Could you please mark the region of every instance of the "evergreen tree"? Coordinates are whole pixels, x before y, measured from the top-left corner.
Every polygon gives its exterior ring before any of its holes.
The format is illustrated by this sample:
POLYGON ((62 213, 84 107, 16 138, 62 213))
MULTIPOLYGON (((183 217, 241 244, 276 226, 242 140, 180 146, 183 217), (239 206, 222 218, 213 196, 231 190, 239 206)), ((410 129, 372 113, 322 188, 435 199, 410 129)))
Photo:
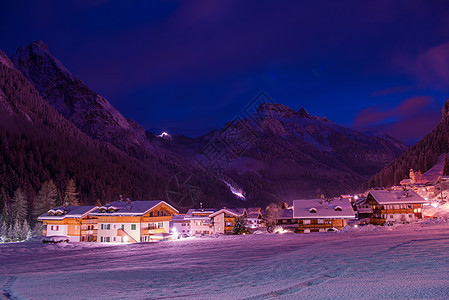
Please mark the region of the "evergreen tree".
POLYGON ((241 217, 237 217, 233 228, 233 234, 238 235, 249 233, 249 229, 246 227, 247 223, 247 221, 245 217, 243 216, 239 216, 241 217))
POLYGON ((14 241, 20 241, 21 239, 21 234, 22 228, 20 224, 18 219, 16 219, 14 223, 14 226, 12 227, 12 231, 9 236, 10 241, 16 242, 14 241))
POLYGON ((79 205, 78 194, 76 184, 73 178, 69 180, 69 181, 66 188, 65 199, 64 203, 70 206, 77 206, 79 205))
POLYGON ((20 241, 27 240, 31 235, 31 231, 27 221, 25 220, 24 220, 19 232, 19 239, 20 241))
POLYGON ((12 218, 21 222, 26 218, 28 210, 27 207, 27 203, 26 196, 22 189, 20 188, 19 188, 15 191, 12 203, 12 218))
POLYGON ((8 227, 6 221, 7 220, 2 220, 2 222, 0 226, 0 238, 4 241, 5 241, 8 234, 8 227))
POLYGON ((443 175, 444 176, 448 176, 449 174, 449 160, 447 155, 445 155, 444 160, 443 175))
POLYGON ((41 188, 38 193, 35 203, 34 214, 36 217, 41 215, 42 214, 55 207, 58 193, 55 185, 53 181, 51 180, 49 181, 44 182, 41 188))

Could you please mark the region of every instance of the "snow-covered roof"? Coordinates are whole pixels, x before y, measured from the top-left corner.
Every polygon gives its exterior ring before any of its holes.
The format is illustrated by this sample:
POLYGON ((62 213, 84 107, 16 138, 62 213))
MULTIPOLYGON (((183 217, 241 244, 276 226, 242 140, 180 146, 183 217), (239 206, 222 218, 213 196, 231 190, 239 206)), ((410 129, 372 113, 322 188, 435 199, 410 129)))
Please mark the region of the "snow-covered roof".
POLYGON ((203 209, 189 209, 184 218, 184 219, 189 220, 196 219, 194 220, 201 219, 208 219, 210 214, 212 214, 218 210, 214 208, 205 208, 203 209))
POLYGON ((299 219, 331 218, 355 218, 355 215, 349 199, 346 198, 340 199, 337 198, 329 202, 325 200, 321 199, 298 200, 294 200, 293 203, 294 208, 293 213, 293 217, 299 219))
POLYGON ((135 215, 137 216, 142 215, 158 206, 162 204, 166 205, 178 213, 178 210, 173 207, 164 201, 158 200, 153 200, 151 201, 116 201, 112 202, 100 207, 91 213, 91 215, 97 216, 112 215, 110 216, 131 215, 135 215))
POLYGON ((210 215, 209 214, 209 218, 215 217, 217 215, 223 213, 227 213, 234 216, 238 217, 243 215, 245 211, 245 209, 243 208, 232 209, 226 208, 224 208, 220 210, 210 215))
POLYGON ((410 189, 405 191, 403 190, 372 190, 368 193, 380 204, 397 204, 418 203, 423 203, 428 202, 420 196, 413 190, 410 189))
POLYGON ((281 209, 280 212, 279 217, 276 219, 291 219, 295 218, 293 216, 293 210, 291 209, 281 209))
POLYGON ((93 211, 99 207, 96 206, 60 206, 52 209, 38 217, 39 222, 40 221, 45 220, 62 220, 66 218, 81 218, 85 216, 89 213, 93 211))
POLYGON ((172 220, 173 222, 177 222, 188 221, 185 218, 186 215, 182 214, 178 215, 174 215, 172 216, 172 220))

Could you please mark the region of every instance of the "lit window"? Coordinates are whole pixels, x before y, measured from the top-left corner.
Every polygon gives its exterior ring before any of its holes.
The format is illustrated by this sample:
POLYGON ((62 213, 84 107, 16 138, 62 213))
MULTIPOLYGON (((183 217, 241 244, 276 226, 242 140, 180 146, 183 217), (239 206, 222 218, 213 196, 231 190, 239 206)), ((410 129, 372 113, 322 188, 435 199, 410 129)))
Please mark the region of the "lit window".
POLYGON ((303 224, 310 224, 311 223, 310 220, 305 220, 304 219, 303 224))

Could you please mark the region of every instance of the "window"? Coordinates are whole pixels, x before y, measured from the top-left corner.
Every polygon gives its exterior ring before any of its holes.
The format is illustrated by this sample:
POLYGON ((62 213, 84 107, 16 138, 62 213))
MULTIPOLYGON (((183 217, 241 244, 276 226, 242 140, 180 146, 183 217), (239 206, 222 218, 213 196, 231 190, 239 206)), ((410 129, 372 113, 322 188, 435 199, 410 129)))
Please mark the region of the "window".
POLYGON ((318 224, 324 224, 324 219, 318 219, 318 224))
POLYGON ((407 205, 408 209, 412 209, 413 207, 413 205, 411 204, 409 204, 407 205))
POLYGON ((409 214, 409 218, 413 218, 413 214, 409 214))
POLYGON ((337 206, 333 209, 336 211, 342 211, 342 207, 341 206, 337 206))
POLYGON ((136 224, 131 224, 131 230, 136 230, 136 224))
POLYGON ((113 241, 115 242, 116 241, 116 237, 113 237, 113 241))
POLYGON ((122 231, 123 230, 125 229, 125 225, 123 223, 121 226, 122 231))
POLYGON ((101 225, 101 230, 103 230, 104 229, 104 225, 102 223, 101 225))
POLYGON ((56 231, 60 230, 59 229, 59 226, 56 226, 56 231))
POLYGON ((103 242, 103 236, 101 236, 100 239, 101 242, 103 242))
POLYGON ((303 224, 310 224, 311 223, 310 220, 305 220, 304 219, 303 224))
POLYGON ((310 210, 309 208, 309 213, 317 213, 317 212, 316 208, 311 208, 310 210))
POLYGON ((77 230, 77 225, 75 225, 75 230, 77 230))
POLYGON ((390 215, 390 218, 394 218, 394 216, 392 215, 390 215))
POLYGON ((159 222, 158 224, 158 228, 163 228, 163 222, 159 222))
POLYGON ((153 212, 150 212, 149 216, 152 217, 153 217, 153 212))
POLYGON ((115 225, 114 223, 113 228, 116 229, 116 224, 115 225))
POLYGON ((110 237, 106 237, 106 242, 110 242, 110 237))

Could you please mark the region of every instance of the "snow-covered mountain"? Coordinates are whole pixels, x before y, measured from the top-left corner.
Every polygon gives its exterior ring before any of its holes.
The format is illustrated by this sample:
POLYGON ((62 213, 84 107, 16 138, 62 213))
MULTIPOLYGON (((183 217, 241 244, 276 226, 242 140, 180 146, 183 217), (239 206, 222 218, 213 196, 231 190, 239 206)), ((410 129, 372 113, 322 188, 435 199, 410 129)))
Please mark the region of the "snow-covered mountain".
POLYGON ((213 131, 206 135, 195 140, 178 137, 164 142, 165 147, 191 157, 227 181, 232 180, 234 186, 245 192, 246 198, 254 201, 265 199, 291 200, 302 197, 316 197, 322 193, 330 196, 355 190, 366 180, 381 169, 407 149, 404 144, 387 135, 367 135, 344 127, 322 117, 311 116, 304 108, 296 111, 281 104, 262 103, 254 114, 245 118, 229 122, 223 129, 213 131), (185 144, 184 148, 179 144, 185 144))
POLYGON ((105 98, 91 90, 79 79, 64 67, 62 63, 51 54, 46 44, 42 41, 36 41, 29 45, 18 49, 12 59, 14 65, 35 87, 41 96, 65 117, 90 136, 96 139, 109 142, 123 150, 131 148, 152 148, 146 137, 144 129, 134 121, 127 119, 108 102, 105 98))

